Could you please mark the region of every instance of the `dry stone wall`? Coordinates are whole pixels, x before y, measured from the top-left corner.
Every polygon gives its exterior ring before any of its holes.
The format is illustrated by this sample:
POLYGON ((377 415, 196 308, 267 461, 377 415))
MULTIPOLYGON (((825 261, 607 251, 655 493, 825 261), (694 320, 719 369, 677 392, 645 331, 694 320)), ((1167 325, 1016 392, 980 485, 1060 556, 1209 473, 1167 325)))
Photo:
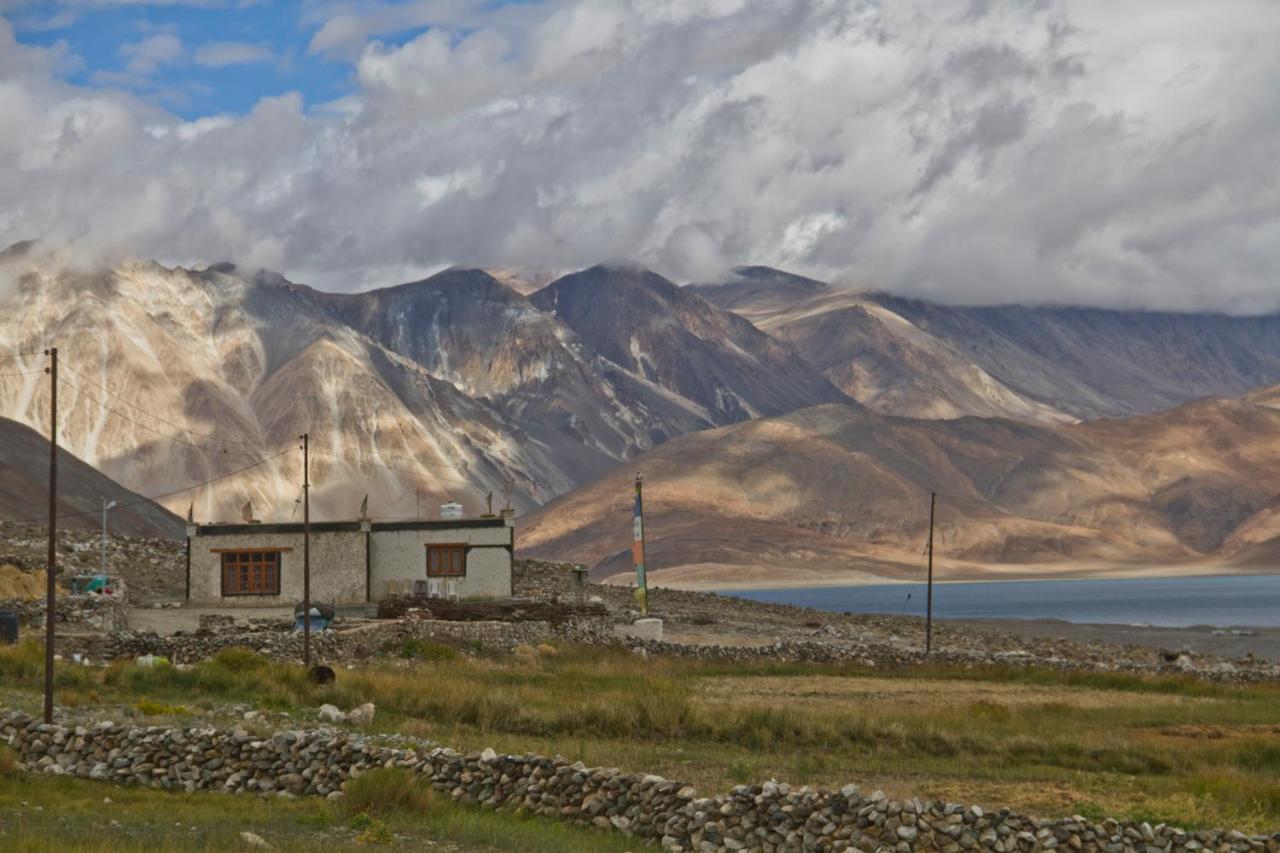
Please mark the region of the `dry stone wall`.
MULTIPOLYGON (((489 650, 509 651, 522 644, 536 644, 556 637, 582 642, 601 641, 613 633, 609 620, 576 620, 557 625, 544 622, 505 622, 491 621, 461 622, 425 619, 373 621, 350 629, 317 631, 312 634, 312 656, 321 661, 363 660, 380 654, 387 648, 411 638, 429 640, 467 648, 474 646, 489 650)), ((222 626, 187 634, 163 635, 152 632, 123 631, 97 637, 67 637, 58 642, 64 652, 79 651, 95 659, 130 658, 148 654, 164 657, 175 663, 195 663, 209 658, 224 648, 243 647, 277 660, 301 661, 303 640, 292 628, 260 627, 253 631, 222 626)))
POLYGON ((346 781, 374 767, 405 767, 460 802, 521 811, 634 836, 673 851, 893 851, 897 853, 976 850, 1026 853, 1056 849, 1117 853, 1169 851, 1280 851, 1280 835, 1264 836, 1219 829, 1190 832, 1162 824, 1081 818, 1039 820, 1007 810, 995 811, 938 801, 892 800, 879 791, 864 794, 853 784, 838 790, 794 788, 771 781, 707 798, 681 782, 535 755, 498 755, 491 750, 467 754, 402 738, 375 738, 333 729, 283 731, 261 736, 243 729, 124 727, 108 721, 74 727, 44 724, 21 712, 0 713, 0 742, 9 744, 29 771, 175 790, 207 790, 264 796, 339 796, 346 781))
MULTIPOLYGON (((125 598, 90 594, 73 596, 61 593, 55 601, 56 623, 58 629, 84 629, 100 632, 122 631, 127 625, 127 607, 125 598)), ((17 614, 20 624, 20 635, 37 635, 44 622, 46 603, 44 599, 27 600, 19 599, 0 600, 0 612, 11 612, 17 614)))

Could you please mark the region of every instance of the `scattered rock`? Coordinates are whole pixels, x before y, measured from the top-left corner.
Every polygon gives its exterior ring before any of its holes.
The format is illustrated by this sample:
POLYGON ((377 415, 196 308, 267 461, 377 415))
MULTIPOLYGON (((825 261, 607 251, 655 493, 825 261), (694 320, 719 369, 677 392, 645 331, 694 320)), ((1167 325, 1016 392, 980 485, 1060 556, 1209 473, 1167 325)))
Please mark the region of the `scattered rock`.
POLYGON ((361 726, 367 726, 371 725, 374 719, 375 707, 374 703, 365 703, 351 710, 347 715, 347 721, 354 725, 361 726))
POLYGON ((322 722, 339 723, 346 721, 349 717, 335 706, 328 704, 322 704, 318 710, 317 715, 322 722))

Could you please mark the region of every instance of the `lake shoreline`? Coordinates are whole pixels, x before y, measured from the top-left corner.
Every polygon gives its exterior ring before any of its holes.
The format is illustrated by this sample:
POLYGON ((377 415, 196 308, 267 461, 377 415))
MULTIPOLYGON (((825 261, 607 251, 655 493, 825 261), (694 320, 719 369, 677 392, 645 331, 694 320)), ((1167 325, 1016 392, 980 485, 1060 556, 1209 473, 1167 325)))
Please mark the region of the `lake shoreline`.
MULTIPOLYGON (((1146 566, 1118 565, 1065 567, 1055 564, 1022 564, 977 570, 945 564, 935 567, 934 585, 978 583, 1032 582, 1241 577, 1280 575, 1280 566, 1243 566, 1204 562, 1170 566, 1146 566)), ((706 572, 690 572, 686 566, 681 568, 650 570, 647 575, 649 586, 692 591, 717 592, 729 590, 777 590, 856 587, 924 584, 926 577, 906 578, 875 574, 856 570, 819 572, 807 571, 780 577, 760 577, 758 572, 742 577, 727 577, 728 571, 706 572)), ((626 586, 634 582, 634 573, 627 572, 606 577, 602 582, 626 586)))
POLYGON ((935 621, 963 630, 997 632, 1036 639, 1058 639, 1081 643, 1102 643, 1110 645, 1136 645, 1234 658, 1243 658, 1250 654, 1262 660, 1280 661, 1280 628, 1270 627, 1196 625, 1185 627, 1172 627, 1094 623, 1077 623, 1056 619, 966 619, 941 619, 935 621), (1248 634, 1231 634, 1230 629, 1246 630, 1248 634))

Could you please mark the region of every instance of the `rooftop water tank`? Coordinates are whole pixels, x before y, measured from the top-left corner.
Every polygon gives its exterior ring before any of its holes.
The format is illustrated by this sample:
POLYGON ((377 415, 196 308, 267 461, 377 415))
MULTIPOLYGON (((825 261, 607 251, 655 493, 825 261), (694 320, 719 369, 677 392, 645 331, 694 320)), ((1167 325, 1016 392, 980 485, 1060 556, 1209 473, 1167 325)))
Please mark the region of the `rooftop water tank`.
POLYGON ((463 508, 461 504, 453 501, 451 501, 441 505, 440 510, 440 518, 443 520, 457 520, 463 518, 463 508))

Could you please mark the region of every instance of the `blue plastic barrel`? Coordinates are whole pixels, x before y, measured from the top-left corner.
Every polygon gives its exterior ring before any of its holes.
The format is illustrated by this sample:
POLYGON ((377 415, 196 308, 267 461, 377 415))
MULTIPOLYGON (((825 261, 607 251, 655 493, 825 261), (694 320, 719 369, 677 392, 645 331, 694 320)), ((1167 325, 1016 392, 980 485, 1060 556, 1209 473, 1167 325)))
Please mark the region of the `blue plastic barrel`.
POLYGON ((18 640, 19 624, 19 619, 17 614, 7 611, 0 611, 0 645, 9 645, 16 644, 18 640))

